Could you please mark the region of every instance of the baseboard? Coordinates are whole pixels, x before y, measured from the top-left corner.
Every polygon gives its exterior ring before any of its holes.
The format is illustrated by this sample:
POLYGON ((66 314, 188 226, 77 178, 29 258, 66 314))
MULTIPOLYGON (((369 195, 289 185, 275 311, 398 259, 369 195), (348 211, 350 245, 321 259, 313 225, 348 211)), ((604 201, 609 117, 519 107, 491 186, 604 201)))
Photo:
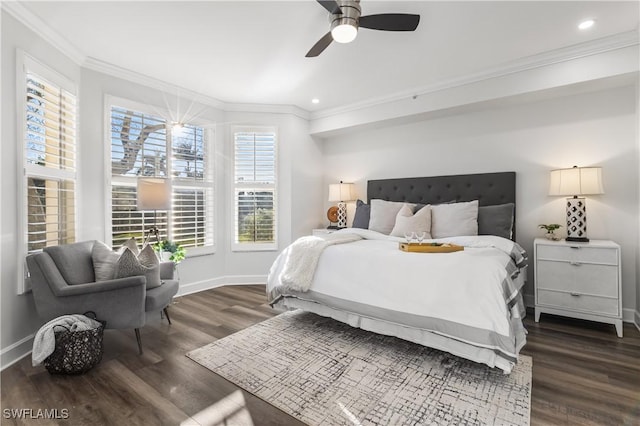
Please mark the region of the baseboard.
POLYGON ((639 311, 635 311, 634 314, 634 323, 639 332, 640 332, 640 313, 639 311))
POLYGON ((267 275, 231 275, 229 276, 223 276, 208 280, 204 280, 184 285, 181 285, 176 296, 177 297, 183 296, 227 285, 242 285, 265 284, 267 280, 267 275))
POLYGON ((28 336, 0 351, 0 371, 12 365, 31 353, 33 345, 34 333, 28 336))

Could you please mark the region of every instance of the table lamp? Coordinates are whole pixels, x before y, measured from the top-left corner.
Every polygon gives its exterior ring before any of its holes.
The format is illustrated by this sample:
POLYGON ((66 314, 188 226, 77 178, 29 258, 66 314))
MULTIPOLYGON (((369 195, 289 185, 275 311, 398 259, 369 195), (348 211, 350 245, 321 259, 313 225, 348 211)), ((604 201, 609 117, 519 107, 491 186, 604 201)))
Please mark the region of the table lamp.
POLYGON ((355 200, 354 183, 343 183, 342 181, 338 184, 330 184, 329 189, 329 195, 328 202, 338 202, 338 212, 337 229, 347 228, 347 217, 346 202, 355 200))
POLYGON ((603 194, 602 171, 601 167, 579 167, 575 166, 572 168, 553 170, 550 173, 550 178, 549 195, 555 196, 570 195, 573 197, 567 199, 566 209, 567 221, 567 241, 584 242, 588 242, 587 233, 586 199, 580 195, 588 195, 603 194))

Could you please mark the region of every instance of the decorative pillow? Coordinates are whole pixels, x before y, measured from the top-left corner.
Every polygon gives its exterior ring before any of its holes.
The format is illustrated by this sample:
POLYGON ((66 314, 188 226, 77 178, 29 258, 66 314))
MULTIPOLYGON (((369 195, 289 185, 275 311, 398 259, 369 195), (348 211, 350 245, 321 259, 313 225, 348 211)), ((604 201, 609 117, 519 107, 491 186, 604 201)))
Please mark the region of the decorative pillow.
POLYGON ((371 206, 358 199, 356 203, 356 209, 352 226, 353 228, 357 228, 368 229, 369 227, 371 206))
POLYGON ((133 252, 128 248, 124 250, 116 264, 115 278, 120 278, 143 275, 146 277, 146 288, 150 289, 158 287, 162 284, 160 277, 160 263, 151 245, 146 245, 140 252, 139 256, 135 256, 133 252))
POLYGON ((120 256, 120 253, 114 251, 104 243, 99 241, 96 241, 92 249, 92 253, 91 253, 96 281, 104 281, 113 279, 115 274, 116 264, 120 256))
POLYGON ((406 232, 414 232, 418 233, 425 232, 426 234, 425 239, 431 239, 430 228, 431 230, 431 208, 429 205, 423 206, 420 210, 413 214, 410 207, 407 205, 403 205, 397 215, 395 225, 390 235, 394 236, 403 237, 406 232))
POLYGON ((139 256, 140 252, 138 248, 137 242, 135 238, 131 237, 123 243, 122 248, 122 249, 127 248, 128 248, 132 251, 135 256, 139 256))
POLYGON ((397 214, 404 205, 407 205, 412 211, 416 204, 412 204, 401 202, 392 202, 379 199, 373 199, 370 203, 371 209, 369 225, 369 229, 387 235, 392 231, 395 224, 397 214))
POLYGON ((514 202, 505 204, 479 207, 478 214, 478 235, 496 235, 508 239, 512 239, 512 231, 514 216, 514 202))
POLYGON ((478 235, 478 200, 473 201, 448 204, 431 205, 432 218, 431 219, 431 232, 432 238, 442 238, 456 236, 461 236, 478 235))

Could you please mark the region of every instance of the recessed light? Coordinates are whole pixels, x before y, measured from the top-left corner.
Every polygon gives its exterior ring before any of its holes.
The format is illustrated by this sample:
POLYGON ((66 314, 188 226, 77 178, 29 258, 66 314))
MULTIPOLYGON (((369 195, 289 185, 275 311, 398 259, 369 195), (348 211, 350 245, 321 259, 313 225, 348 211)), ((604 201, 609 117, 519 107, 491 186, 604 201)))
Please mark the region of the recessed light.
POLYGON ((585 30, 591 28, 595 23, 596 22, 592 19, 587 19, 589 20, 582 21, 578 26, 579 29, 581 30, 585 30))
POLYGON ((320 100, 318 98, 314 98, 310 101, 314 104, 319 104, 320 100))

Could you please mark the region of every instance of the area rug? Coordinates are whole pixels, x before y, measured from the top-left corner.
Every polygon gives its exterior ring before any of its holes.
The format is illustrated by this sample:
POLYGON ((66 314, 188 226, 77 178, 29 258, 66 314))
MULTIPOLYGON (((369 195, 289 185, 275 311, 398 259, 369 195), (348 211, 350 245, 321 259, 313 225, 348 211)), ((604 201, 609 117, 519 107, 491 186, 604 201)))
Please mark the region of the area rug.
POLYGON ((284 313, 188 353, 191 359, 294 417, 310 425, 420 425, 425 424, 448 425, 529 425, 532 359, 521 355, 518 364, 508 376, 500 370, 460 358, 450 354, 392 337, 379 335, 349 326, 331 319, 300 311, 284 313))

